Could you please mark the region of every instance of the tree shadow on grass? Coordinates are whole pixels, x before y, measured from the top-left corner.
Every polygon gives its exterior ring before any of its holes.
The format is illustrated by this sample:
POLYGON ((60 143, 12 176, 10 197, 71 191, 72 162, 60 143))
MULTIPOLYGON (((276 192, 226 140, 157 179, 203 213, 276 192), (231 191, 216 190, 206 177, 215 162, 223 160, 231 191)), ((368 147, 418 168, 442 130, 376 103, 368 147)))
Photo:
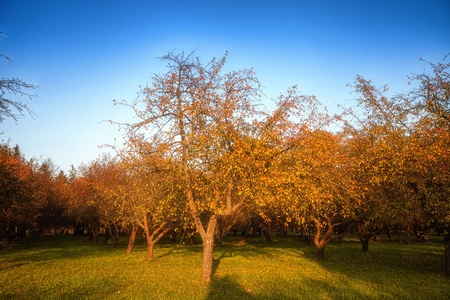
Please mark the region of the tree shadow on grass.
POLYGON ((418 273, 431 275, 444 273, 444 258, 442 254, 434 252, 436 247, 425 248, 427 245, 422 244, 409 246, 398 244, 399 245, 392 244, 386 249, 386 243, 370 244, 369 251, 365 252, 361 250, 360 242, 353 242, 343 246, 331 244, 331 247, 327 247, 326 260, 323 264, 324 267, 333 271, 348 272, 352 273, 353 270, 360 268, 368 270, 373 273, 388 274, 394 269, 406 273, 418 273), (347 262, 343 267, 342 261, 347 262))
POLYGON ((247 289, 238 283, 230 276, 223 276, 225 277, 214 278, 212 282, 210 283, 209 287, 209 291, 204 300, 227 299, 258 299, 252 295, 251 291, 247 289))
POLYGON ((212 272, 212 276, 213 280, 218 268, 220 264, 223 259, 232 258, 238 256, 242 257, 248 260, 253 259, 258 256, 267 258, 268 257, 273 257, 274 255, 267 249, 269 248, 254 247, 246 245, 244 247, 241 245, 225 244, 221 247, 214 250, 215 256, 213 260, 212 272))
POLYGON ((87 239, 73 236, 59 236, 50 236, 28 237, 24 239, 12 246, 6 251, 2 253, 10 263, 18 263, 39 262, 49 261, 57 259, 68 259, 70 260, 85 257, 90 257, 97 256, 101 253, 105 252, 106 253, 122 252, 122 250, 118 248, 112 249, 103 245, 95 244, 91 241, 87 239))
POLYGON ((308 299, 345 299, 349 296, 354 299, 363 299, 367 298, 367 295, 353 291, 347 294, 343 292, 342 288, 332 283, 312 279, 300 285, 291 282, 280 280, 273 284, 272 288, 270 290, 262 291, 254 291, 238 283, 232 276, 228 275, 221 277, 215 277, 209 285, 209 290, 205 300, 232 299, 281 299, 285 300, 308 299))
MULTIPOLYGON (((446 283, 439 279, 444 272, 443 265, 443 257, 434 251, 436 247, 422 244, 408 246, 396 243, 386 242, 371 243, 368 252, 362 252, 360 242, 347 241, 344 245, 340 245, 336 242, 330 243, 325 251, 325 261, 317 260, 315 246, 305 252, 304 258, 315 261, 325 270, 331 273, 333 277, 345 285, 345 288, 337 289, 337 293, 345 293, 341 298, 353 297, 374 299, 379 298, 442 298, 445 293, 443 287, 446 283), (431 290, 428 286, 430 280, 435 280, 431 290)), ((321 289, 332 290, 337 287, 331 282, 318 284, 321 289)))
POLYGON ((18 263, 11 265, 12 264, 4 265, 0 265, 0 271, 6 270, 8 269, 12 269, 16 268, 21 267, 28 264, 29 263, 18 263))
POLYGON ((210 299, 223 299, 230 298, 234 295, 240 295, 245 299, 253 298, 262 299, 314 299, 322 296, 326 298, 339 299, 355 298, 360 299, 395 298, 397 292, 402 297, 414 297, 415 290, 430 298, 443 297, 444 280, 437 278, 435 274, 443 274, 442 255, 434 249, 440 245, 433 245, 423 244, 407 246, 399 244, 385 243, 372 244, 368 253, 361 252, 361 245, 359 241, 346 241, 343 245, 333 242, 328 246, 325 252, 326 261, 317 261, 317 251, 314 245, 307 247, 299 239, 283 238, 269 246, 265 246, 262 240, 251 241, 245 246, 229 244, 216 251, 213 267, 213 283, 211 284, 210 299), (234 277, 220 277, 218 270, 220 263, 237 256, 250 260, 255 259, 274 258, 275 262, 280 253, 280 268, 283 268, 282 254, 287 252, 293 255, 298 255, 317 264, 317 272, 306 272, 304 276, 299 276, 300 282, 295 282, 287 278, 279 278, 269 277, 262 282, 261 290, 245 294, 247 287, 240 286, 234 277), (428 286, 425 280, 427 276, 437 279, 439 284, 433 289, 428 286), (219 294, 224 289, 221 285, 225 286, 230 285, 230 289, 235 291, 230 297, 219 294), (412 289, 410 280, 416 281, 412 278, 417 278, 417 285, 412 289), (279 252, 276 248, 284 250, 279 252))

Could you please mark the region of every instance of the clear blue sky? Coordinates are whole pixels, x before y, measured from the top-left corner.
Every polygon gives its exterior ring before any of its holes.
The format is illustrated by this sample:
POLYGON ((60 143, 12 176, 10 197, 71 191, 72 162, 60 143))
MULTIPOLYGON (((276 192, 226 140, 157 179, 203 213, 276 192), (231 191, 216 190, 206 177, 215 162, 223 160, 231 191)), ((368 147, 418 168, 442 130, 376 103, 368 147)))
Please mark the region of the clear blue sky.
POLYGON ((337 104, 348 105, 355 96, 347 85, 359 74, 379 85, 388 84, 393 92, 403 92, 408 88, 406 75, 423 72, 427 65, 418 60, 422 57, 434 62, 440 61, 450 50, 450 1, 358 1, 243 1, 85 1, 81 0, 49 1, 0 0, 0 31, 8 33, 7 40, 0 40, 0 52, 12 58, 14 62, 0 61, 0 77, 17 77, 40 87, 34 92, 39 95, 31 101, 22 98, 38 116, 35 120, 26 115, 16 123, 10 119, 0 124, 0 139, 9 140, 11 145, 18 144, 27 158, 50 158, 64 171, 95 159, 104 150, 97 147, 102 144, 112 144, 120 135, 116 127, 100 121, 110 119, 119 121, 130 120, 132 114, 123 107, 114 106, 112 100, 133 100, 140 85, 145 85, 151 74, 164 71, 164 64, 155 58, 173 50, 188 52, 197 48, 196 54, 206 61, 214 57, 221 57, 227 49, 230 53, 227 65, 228 70, 253 67, 269 98, 275 97, 296 83, 304 94, 314 94, 332 112, 337 104))

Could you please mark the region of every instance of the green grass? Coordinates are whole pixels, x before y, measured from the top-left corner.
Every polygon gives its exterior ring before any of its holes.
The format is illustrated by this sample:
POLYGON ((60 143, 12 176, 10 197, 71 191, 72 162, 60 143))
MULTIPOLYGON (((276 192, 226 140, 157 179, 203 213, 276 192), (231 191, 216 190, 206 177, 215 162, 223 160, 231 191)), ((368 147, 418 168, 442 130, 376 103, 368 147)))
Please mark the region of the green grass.
POLYGON ((450 279, 444 275, 443 239, 434 237, 431 243, 414 243, 408 247, 395 240, 369 244, 369 253, 363 253, 358 239, 347 237, 343 245, 331 244, 325 249, 326 261, 316 261, 315 247, 307 248, 294 237, 275 239, 272 246, 266 246, 261 238, 250 238, 246 245, 236 243, 230 235, 222 248, 215 250, 215 257, 213 282, 209 284, 201 283, 201 246, 173 245, 164 238, 155 250, 155 259, 150 262, 145 259, 145 245, 142 239, 138 242, 132 254, 125 253, 126 237, 122 238, 118 248, 114 249, 109 245, 95 245, 86 238, 66 236, 29 237, 0 253, 0 299, 450 299, 450 279))

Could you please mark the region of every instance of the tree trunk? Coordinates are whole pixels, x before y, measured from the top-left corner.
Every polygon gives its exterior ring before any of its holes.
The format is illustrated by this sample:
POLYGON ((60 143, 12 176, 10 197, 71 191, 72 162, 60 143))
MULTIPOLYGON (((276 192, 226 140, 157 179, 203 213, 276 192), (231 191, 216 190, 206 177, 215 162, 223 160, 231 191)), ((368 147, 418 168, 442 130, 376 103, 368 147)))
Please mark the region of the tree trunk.
POLYGON ((144 213, 144 223, 140 225, 144 228, 147 244, 147 258, 148 260, 152 260, 154 256, 153 253, 154 245, 171 229, 170 227, 165 229, 166 230, 162 230, 167 224, 167 222, 162 222, 158 228, 156 229, 151 233, 150 230, 148 221, 147 217, 147 213, 144 213), (156 234, 158 234, 159 232, 159 235, 155 238, 154 238, 156 234))
POLYGON ((207 231, 201 231, 201 235, 203 243, 203 253, 202 276, 202 280, 206 282, 211 282, 212 277, 213 259, 214 239, 214 235, 217 223, 217 215, 212 215, 208 223, 207 231))
POLYGON ((390 229, 388 228, 386 228, 387 236, 389 240, 391 240, 390 229))
POLYGON ((357 224, 359 238, 362 244, 362 251, 368 251, 369 243, 369 242, 373 235, 372 231, 360 221, 357 224))
POLYGON ((324 255, 324 251, 325 247, 319 246, 317 246, 317 252, 319 261, 320 260, 325 260, 324 255))
POLYGON ((219 232, 217 232, 216 237, 217 235, 216 246, 219 248, 221 248, 223 243, 222 234, 219 232))
POLYGON ((93 242, 96 243, 98 242, 98 232, 94 229, 92 232, 93 238, 93 242))
POLYGON ((247 241, 247 234, 245 229, 244 228, 241 232, 241 241, 239 242, 243 243, 246 243, 247 241))
POLYGON ((369 247, 369 245, 370 237, 363 237, 365 238, 360 238, 362 245, 362 251, 367 252, 369 247))
POLYGON ((217 223, 216 228, 216 235, 217 239, 216 241, 217 247, 221 248, 223 243, 224 238, 229 231, 233 228, 236 223, 237 219, 233 216, 222 216, 217 223))
POLYGON ((207 282, 211 282, 212 277, 213 257, 214 239, 214 235, 207 235, 203 240, 203 260, 202 273, 202 277, 203 281, 207 282))
POLYGON ((310 231, 310 227, 311 226, 307 225, 304 239, 305 241, 305 246, 309 248, 311 244, 310 231))
POLYGON ((167 225, 167 221, 160 224, 160 226, 155 230, 152 232, 151 236, 147 226, 146 234, 147 238, 147 258, 148 260, 152 260, 154 256, 153 254, 154 252, 154 245, 156 245, 163 236, 171 229, 170 227, 165 229, 166 230, 161 230, 167 225), (155 239, 155 235, 158 234, 159 232, 159 234, 155 239))
POLYGON ((314 221, 316 225, 316 234, 314 238, 314 242, 317 250, 318 252, 318 259, 320 260, 324 260, 324 250, 325 248, 332 239, 333 229, 334 231, 334 226, 332 225, 333 217, 330 217, 328 221, 328 227, 325 232, 325 233, 322 238, 320 237, 321 233, 321 225, 319 221, 315 218, 314 217, 314 221))
POLYGON ((110 236, 112 237, 113 241, 112 247, 115 248, 116 248, 119 240, 119 233, 117 225, 114 223, 113 222, 114 228, 114 232, 112 229, 109 223, 107 226, 107 229, 110 236))
POLYGON ((305 243, 305 245, 308 249, 311 245, 311 240, 309 236, 307 235, 306 234, 304 239, 305 243))
POLYGON ((272 241, 271 235, 268 230, 264 230, 266 229, 262 230, 262 232, 264 236, 266 243, 266 244, 271 245, 272 241))
POLYGON ((411 221, 408 221, 407 228, 406 226, 405 241, 406 245, 410 245, 410 233, 411 225, 411 221))
POLYGON ((110 234, 108 230, 107 231, 106 229, 105 234, 102 244, 105 245, 106 245, 110 237, 110 234))
POLYGON ((444 236, 445 240, 445 274, 448 276, 450 276, 450 232, 444 236))
POLYGON ((97 243, 98 239, 98 230, 96 226, 91 224, 87 227, 89 227, 94 244, 95 243, 97 243))
POLYGON ((132 228, 128 245, 127 249, 127 253, 131 253, 134 247, 135 241, 138 231, 139 227, 135 224, 133 224, 132 228))
POLYGON ((416 228, 415 227, 415 231, 414 233, 416 237, 416 241, 417 243, 421 242, 421 232, 416 228))
POLYGON ((80 225, 76 225, 78 226, 75 226, 74 235, 78 236, 82 236, 83 234, 83 230, 81 226, 80 225))
POLYGON ((222 229, 220 225, 221 225, 220 222, 217 226, 216 233, 216 246, 219 248, 221 248, 223 243, 223 238, 224 234, 222 229))
POLYGON ((171 229, 170 238, 172 243, 175 244, 177 243, 177 231, 176 233, 175 229, 171 229))
POLYGON ((114 224, 113 222, 114 228, 114 234, 115 232, 114 241, 114 248, 116 248, 119 241, 119 238, 120 230, 115 222, 114 224))
POLYGON ((190 245, 192 246, 196 245, 195 234, 196 233, 191 233, 189 236, 190 245))
POLYGON ((152 260, 154 257, 154 256, 153 252, 154 244, 153 242, 148 242, 147 247, 147 258, 148 260, 152 260))

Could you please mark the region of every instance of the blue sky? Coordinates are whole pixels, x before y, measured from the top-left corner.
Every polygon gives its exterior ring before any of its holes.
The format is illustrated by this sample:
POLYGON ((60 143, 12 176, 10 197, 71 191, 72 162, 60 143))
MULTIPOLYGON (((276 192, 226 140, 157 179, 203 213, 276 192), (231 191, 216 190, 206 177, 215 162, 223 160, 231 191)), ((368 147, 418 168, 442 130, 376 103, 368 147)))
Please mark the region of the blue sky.
POLYGON ((304 94, 314 94, 332 112, 338 104, 349 106, 355 96, 347 85, 359 74, 379 85, 388 84, 392 92, 405 92, 408 88, 406 75, 425 72, 427 65, 419 61, 421 57, 434 62, 440 61, 450 50, 450 1, 249 1, 40 1, 0 0, 0 31, 8 34, 7 40, 0 40, 0 53, 11 57, 15 62, 0 61, 0 77, 17 77, 40 87, 34 91, 39 96, 30 100, 22 98, 38 116, 34 119, 27 115, 16 122, 8 120, 0 124, 1 138, 13 145, 18 144, 27 158, 49 158, 64 171, 95 159, 104 149, 97 147, 103 144, 114 144, 114 138, 121 138, 117 128, 101 121, 111 119, 118 121, 131 120, 132 114, 123 107, 113 106, 113 99, 134 100, 141 84, 145 85, 152 73, 164 72, 164 64, 156 58, 172 50, 189 52, 197 48, 196 54, 204 61, 221 56, 228 50, 229 56, 226 69, 231 70, 253 67, 269 98, 275 97, 296 83, 304 94))

